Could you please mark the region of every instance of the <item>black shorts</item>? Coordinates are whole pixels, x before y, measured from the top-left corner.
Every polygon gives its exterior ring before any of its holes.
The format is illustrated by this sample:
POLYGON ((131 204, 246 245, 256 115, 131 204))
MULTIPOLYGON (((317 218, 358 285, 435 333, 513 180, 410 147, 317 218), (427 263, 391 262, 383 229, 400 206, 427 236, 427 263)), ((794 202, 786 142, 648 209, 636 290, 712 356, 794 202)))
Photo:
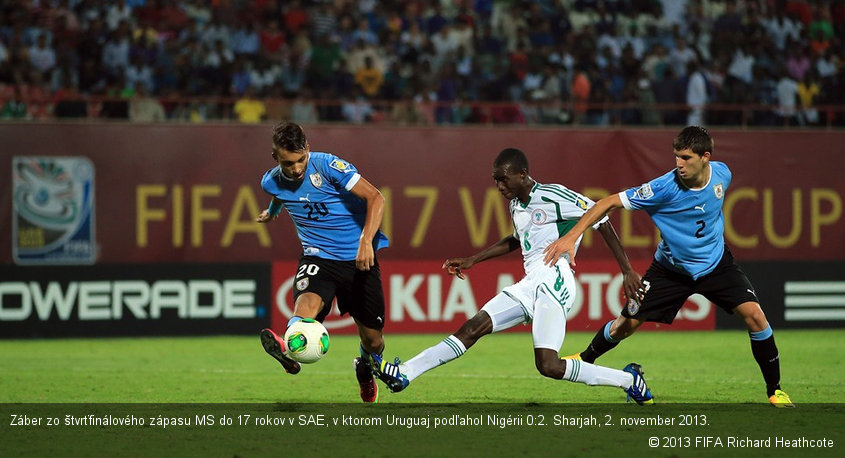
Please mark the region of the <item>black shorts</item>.
POLYGON ((643 321, 650 321, 671 324, 688 297, 696 293, 702 295, 728 313, 733 313, 734 308, 746 302, 759 302, 753 287, 745 273, 735 264, 734 259, 726 245, 723 257, 713 271, 695 280, 689 276, 669 269, 654 260, 642 279, 647 290, 639 308, 628 305, 620 312, 623 316, 643 321))
POLYGON ((324 306, 317 316, 317 320, 322 322, 331 310, 334 297, 336 297, 341 314, 348 313, 360 323, 371 329, 381 330, 384 326, 385 304, 378 261, 369 271, 357 270, 355 261, 341 261, 325 259, 312 256, 304 256, 300 258, 296 276, 293 281, 294 304, 299 295, 307 292, 316 294, 322 298, 324 306))

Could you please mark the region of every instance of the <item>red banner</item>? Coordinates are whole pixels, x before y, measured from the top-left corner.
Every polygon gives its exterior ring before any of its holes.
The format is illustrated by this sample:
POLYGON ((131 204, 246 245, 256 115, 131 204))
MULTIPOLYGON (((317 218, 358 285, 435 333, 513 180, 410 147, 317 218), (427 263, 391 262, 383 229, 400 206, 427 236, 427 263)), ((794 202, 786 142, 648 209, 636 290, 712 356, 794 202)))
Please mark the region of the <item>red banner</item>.
MULTIPOLYGON (((467 272, 467 280, 462 280, 447 274, 442 270, 440 261, 385 261, 381 263, 383 285, 386 303, 385 333, 452 333, 482 308, 486 302, 504 288, 520 280, 523 276, 522 263, 518 256, 511 255, 509 260, 491 260, 477 265, 467 272)), ((578 291, 567 324, 567 331, 595 330, 617 316, 624 305, 621 276, 617 265, 611 261, 585 261, 579 261, 576 275, 578 291)), ((275 262, 273 266, 271 324, 276 331, 284 328, 293 311, 292 289, 297 262, 275 262)), ((671 327, 648 324, 649 328, 680 330, 713 330, 715 325, 715 306, 701 296, 693 296, 685 305, 671 327)), ((336 304, 324 323, 331 334, 356 334, 357 330, 351 317, 338 315, 336 304)), ((642 272, 648 267, 648 261, 633 262, 635 268, 642 272)), ((516 326, 512 331, 529 331, 528 326, 516 326)))
MULTIPOLYGON (((265 262, 297 258, 301 250, 290 220, 284 217, 270 226, 253 223, 254 218, 270 199, 260 190, 259 179, 274 164, 270 156, 271 126, 213 125, 41 124, 0 124, 0 164, 12 164, 13 157, 44 156, 87 157, 94 166, 97 263, 210 262, 265 262)), ((380 188, 387 199, 384 226, 393 246, 381 254, 384 260, 442 260, 449 256, 467 255, 493 243, 511 231, 504 199, 496 192, 490 174, 493 157, 504 147, 519 147, 528 154, 532 176, 542 183, 560 183, 594 198, 640 184, 671 169, 675 163, 670 144, 677 130, 590 130, 499 128, 395 128, 344 126, 314 126, 306 129, 313 150, 334 152, 355 164, 366 178, 380 188)), ((842 205, 845 189, 839 166, 845 132, 785 131, 714 131, 716 146, 713 158, 730 164, 735 179, 725 198, 726 238, 739 260, 789 259, 794 260, 845 259, 845 228, 842 205)), ((650 259, 659 236, 643 212, 617 211, 611 218, 632 258, 650 259)), ((0 189, 0 234, 0 263, 12 264, 12 191, 8 171, 0 189)), ((579 254, 580 259, 608 259, 610 251, 589 231, 579 254)), ((32 243, 32 234, 17 234, 16 244, 32 243)))

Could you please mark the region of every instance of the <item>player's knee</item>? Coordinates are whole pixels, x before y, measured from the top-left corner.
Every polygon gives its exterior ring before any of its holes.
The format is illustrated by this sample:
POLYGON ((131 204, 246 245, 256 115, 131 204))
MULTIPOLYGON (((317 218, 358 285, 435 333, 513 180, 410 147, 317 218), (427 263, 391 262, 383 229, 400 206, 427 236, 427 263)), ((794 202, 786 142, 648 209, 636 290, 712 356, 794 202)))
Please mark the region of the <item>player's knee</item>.
POLYGON ((480 312, 463 324, 459 330, 455 334, 456 337, 464 343, 467 348, 476 342, 481 337, 492 332, 492 322, 486 312, 480 312))
POLYGON ((642 322, 632 319, 625 319, 623 320, 618 320, 611 325, 610 334, 611 338, 617 341, 620 341, 632 335, 638 328, 642 322))
POLYGON ((741 305, 738 309, 745 323, 750 331, 755 332, 761 331, 769 325, 765 314, 759 304, 755 303, 746 303, 741 305))
POLYGON ((384 340, 383 335, 380 331, 369 329, 359 333, 362 347, 369 352, 380 353, 384 348, 384 340))
POLYGON ((562 379, 565 371, 565 362, 558 358, 535 358, 535 365, 539 373, 544 376, 555 379, 562 379))

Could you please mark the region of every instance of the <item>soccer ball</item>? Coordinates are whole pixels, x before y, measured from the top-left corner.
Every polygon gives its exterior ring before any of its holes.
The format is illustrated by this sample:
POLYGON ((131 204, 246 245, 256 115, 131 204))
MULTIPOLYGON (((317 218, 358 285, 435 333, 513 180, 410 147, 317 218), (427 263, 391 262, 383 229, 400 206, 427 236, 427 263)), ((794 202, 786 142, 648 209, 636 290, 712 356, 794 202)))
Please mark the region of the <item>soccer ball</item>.
POLYGON ((313 363, 321 359, 329 351, 329 336, 325 327, 319 322, 313 319, 306 318, 296 322, 287 329, 284 336, 287 350, 287 355, 291 358, 302 363, 313 363))

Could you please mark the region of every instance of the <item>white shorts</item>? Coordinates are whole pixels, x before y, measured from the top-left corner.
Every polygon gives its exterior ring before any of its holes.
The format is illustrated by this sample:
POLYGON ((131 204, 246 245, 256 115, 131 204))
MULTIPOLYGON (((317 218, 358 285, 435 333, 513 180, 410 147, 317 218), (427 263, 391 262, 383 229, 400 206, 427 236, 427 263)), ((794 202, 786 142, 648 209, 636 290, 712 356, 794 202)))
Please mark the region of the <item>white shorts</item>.
POLYGON ((510 328, 518 324, 533 323, 532 330, 534 348, 546 348, 559 351, 562 346, 565 336, 566 318, 573 304, 576 290, 574 276, 566 260, 562 259, 553 267, 544 266, 537 267, 517 283, 508 287, 485 304, 482 308, 491 318, 494 332, 510 328))

